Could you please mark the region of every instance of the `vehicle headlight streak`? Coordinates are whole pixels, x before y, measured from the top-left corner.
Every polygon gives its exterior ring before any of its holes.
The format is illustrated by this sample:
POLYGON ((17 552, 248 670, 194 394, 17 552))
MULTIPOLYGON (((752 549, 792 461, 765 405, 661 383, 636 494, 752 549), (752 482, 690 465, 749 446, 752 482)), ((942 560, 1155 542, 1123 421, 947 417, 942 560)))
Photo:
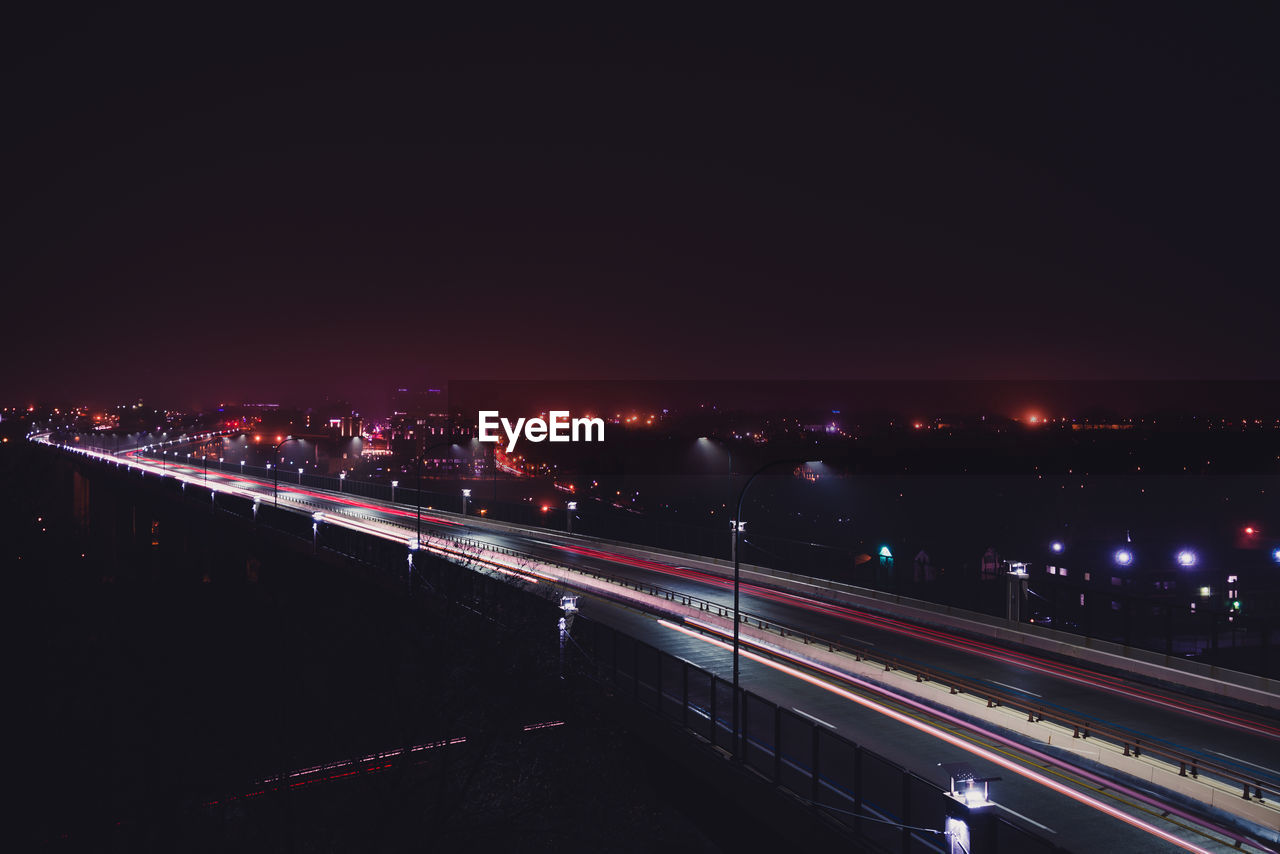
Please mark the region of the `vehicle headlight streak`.
MULTIPOLYGON (((1195 845, 1117 808, 1025 767, 1018 763, 942 729, 926 723, 873 700, 859 695, 804 672, 797 668, 771 659, 747 649, 742 649, 740 655, 865 707, 996 764, 1019 775, 1188 851, 1210 854, 1208 850, 1195 845)), ((733 648, 730 644, 660 618, 659 624, 730 652, 733 648)), ((861 683, 857 678, 841 674, 840 678, 861 683)))

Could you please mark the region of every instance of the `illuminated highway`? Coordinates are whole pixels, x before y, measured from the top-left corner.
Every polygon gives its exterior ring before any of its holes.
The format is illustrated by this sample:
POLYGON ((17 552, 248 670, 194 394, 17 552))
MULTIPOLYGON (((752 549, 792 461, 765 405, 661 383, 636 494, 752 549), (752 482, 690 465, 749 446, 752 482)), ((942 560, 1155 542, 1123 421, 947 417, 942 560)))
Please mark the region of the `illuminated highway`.
MULTIPOLYGON (((1191 805, 1167 803, 1162 795, 1103 779, 1106 769, 1087 764, 1074 769, 965 716, 958 716, 899 691, 885 693, 886 681, 846 672, 824 672, 810 661, 789 661, 777 649, 746 652, 742 672, 743 687, 861 743, 944 787, 947 781, 937 762, 970 761, 984 773, 1004 776, 994 800, 1017 821, 1071 850, 1274 850, 1243 840, 1219 821, 1206 822, 1191 805)), ((1244 710, 984 640, 812 598, 778 587, 743 583, 742 610, 752 618, 873 654, 879 652, 1025 698, 1058 714, 1104 723, 1150 745, 1164 745, 1259 782, 1267 791, 1273 834, 1280 821, 1274 806, 1280 786, 1280 720, 1275 710, 1244 710)), ((692 556, 675 560, 537 529, 522 529, 423 508, 423 538, 463 537, 473 544, 512 551, 548 564, 672 591, 727 609, 732 607, 732 584, 718 567, 692 556)), ((583 613, 717 674, 731 672, 731 654, 712 626, 702 627, 594 595, 584 586, 583 613)), ((418 508, 282 482, 278 484, 280 506, 324 514, 325 523, 356 525, 402 541, 416 523, 418 508)), ((164 472, 270 502, 274 488, 270 479, 167 462, 164 472)), ((161 464, 134 459, 133 463, 160 474, 161 464)))

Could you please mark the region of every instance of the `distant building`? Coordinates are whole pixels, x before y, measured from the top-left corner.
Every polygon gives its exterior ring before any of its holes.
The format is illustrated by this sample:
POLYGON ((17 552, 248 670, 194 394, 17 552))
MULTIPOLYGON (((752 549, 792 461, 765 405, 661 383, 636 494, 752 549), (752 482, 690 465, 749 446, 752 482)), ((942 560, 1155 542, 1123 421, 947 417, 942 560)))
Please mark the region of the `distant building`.
POLYGON ((391 394, 392 413, 388 423, 389 440, 429 440, 433 437, 444 437, 450 434, 450 421, 446 396, 441 389, 412 390, 400 387, 391 394))

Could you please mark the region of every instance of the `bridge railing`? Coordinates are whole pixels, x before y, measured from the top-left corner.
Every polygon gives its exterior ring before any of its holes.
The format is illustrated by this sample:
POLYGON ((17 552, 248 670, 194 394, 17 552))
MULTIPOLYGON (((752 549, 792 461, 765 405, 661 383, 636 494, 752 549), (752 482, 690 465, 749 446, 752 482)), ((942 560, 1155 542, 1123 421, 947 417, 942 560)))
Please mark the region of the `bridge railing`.
MULTIPOLYGON (((965 693, 986 702, 988 708, 1005 707, 1026 714, 1028 722, 1049 722, 1071 730, 1075 739, 1102 739, 1136 759, 1146 755, 1178 768, 1180 776, 1198 779, 1203 776, 1236 788, 1243 800, 1274 801, 1280 797, 1280 791, 1273 782, 1219 762, 1196 751, 1152 739, 1071 710, 1063 709, 979 680, 967 679, 949 671, 930 667, 913 660, 887 654, 883 649, 840 643, 784 625, 746 611, 739 612, 742 623, 834 653, 846 654, 858 662, 868 661, 883 667, 886 672, 898 671, 915 677, 917 682, 932 682, 949 689, 951 694, 965 693)), ((733 610, 723 603, 624 576, 618 576, 596 569, 572 568, 572 572, 607 582, 618 587, 699 609, 731 619, 733 610)), ((549 562, 532 554, 463 537, 433 535, 451 545, 460 554, 490 552, 516 558, 529 565, 549 562)), ((397 552, 391 543, 371 544, 374 539, 355 532, 351 556, 369 562, 372 551, 397 552)), ((400 528, 408 535, 413 534, 413 526, 389 521, 358 509, 343 510, 340 515, 400 528)), ((276 522, 298 537, 308 534, 310 521, 294 526, 286 518, 276 522)), ((290 495, 289 504, 325 509, 328 504, 290 495)), ((490 562, 473 557, 472 561, 478 568, 490 562)), ((333 548, 333 537, 325 537, 325 547, 333 548)))
MULTIPOLYGON (((741 699, 744 765, 846 830, 868 849, 909 854, 950 851, 946 831, 949 799, 942 787, 900 766, 875 751, 771 701, 743 689, 741 699)), ((572 630, 582 672, 609 688, 617 698, 643 708, 691 734, 710 747, 733 750, 732 682, 600 623, 578 617, 572 630)), ((1050 841, 998 815, 989 814, 992 830, 983 851, 1046 854, 1062 850, 1050 841)))

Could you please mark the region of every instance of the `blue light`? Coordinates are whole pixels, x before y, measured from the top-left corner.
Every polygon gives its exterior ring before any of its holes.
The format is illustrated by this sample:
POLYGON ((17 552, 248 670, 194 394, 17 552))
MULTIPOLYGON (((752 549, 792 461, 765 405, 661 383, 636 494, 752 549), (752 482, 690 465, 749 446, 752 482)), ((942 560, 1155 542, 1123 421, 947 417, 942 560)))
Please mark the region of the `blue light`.
POLYGON ((1198 556, 1193 550, 1187 549, 1182 549, 1176 555, 1176 560, 1179 566, 1184 567, 1192 567, 1196 565, 1198 561, 1198 556))
POLYGON ((1129 566, 1133 563, 1134 557, 1132 551, 1123 548, 1117 550, 1114 554, 1114 559, 1117 565, 1122 566, 1129 566))
POLYGON ((1280 548, 1276 548, 1272 553, 1273 560, 1277 563, 1280 563, 1280 548))
POLYGON ((1057 554, 1063 553, 1064 547, 1063 542, 1054 540, 1050 545, 1051 551, 1057 554))

